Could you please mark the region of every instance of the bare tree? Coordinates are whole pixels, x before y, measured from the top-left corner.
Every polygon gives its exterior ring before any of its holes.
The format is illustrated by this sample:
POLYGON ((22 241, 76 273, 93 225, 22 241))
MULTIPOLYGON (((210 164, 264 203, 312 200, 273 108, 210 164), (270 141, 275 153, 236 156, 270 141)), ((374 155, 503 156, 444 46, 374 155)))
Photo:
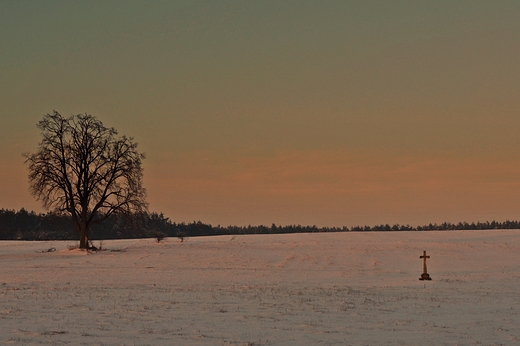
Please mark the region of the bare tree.
POLYGON ((29 172, 30 191, 36 199, 42 201, 45 208, 64 213, 70 213, 80 237, 80 248, 89 248, 89 232, 92 224, 101 222, 116 212, 131 213, 147 210, 146 191, 142 185, 143 170, 141 163, 145 156, 137 151, 137 145, 131 137, 119 136, 114 128, 107 128, 94 116, 87 114, 81 114, 65 118, 54 110, 53 114, 48 114, 36 125, 42 132, 43 139, 39 144, 37 152, 24 154, 29 172))

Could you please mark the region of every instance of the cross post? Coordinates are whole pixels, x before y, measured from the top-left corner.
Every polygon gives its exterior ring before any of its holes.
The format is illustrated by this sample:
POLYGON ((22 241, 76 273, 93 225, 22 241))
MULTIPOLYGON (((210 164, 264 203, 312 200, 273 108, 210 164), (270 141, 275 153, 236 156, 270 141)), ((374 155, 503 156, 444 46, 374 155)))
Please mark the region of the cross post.
POLYGON ((423 255, 419 257, 422 259, 423 259, 423 272, 419 280, 432 280, 430 276, 427 272, 427 267, 426 260, 431 257, 426 255, 426 251, 423 251, 423 255))

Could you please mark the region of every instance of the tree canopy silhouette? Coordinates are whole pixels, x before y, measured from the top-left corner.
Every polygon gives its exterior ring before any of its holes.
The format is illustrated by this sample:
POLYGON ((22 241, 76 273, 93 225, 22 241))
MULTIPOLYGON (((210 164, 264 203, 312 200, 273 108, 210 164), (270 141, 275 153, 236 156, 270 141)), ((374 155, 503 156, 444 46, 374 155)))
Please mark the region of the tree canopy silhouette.
POLYGON ((36 199, 42 201, 44 207, 59 213, 69 213, 80 237, 80 248, 89 248, 89 233, 92 225, 103 221, 115 213, 135 213, 147 210, 146 191, 142 184, 143 169, 142 164, 145 155, 137 151, 137 146, 132 137, 118 136, 116 129, 105 127, 101 121, 89 114, 81 114, 65 117, 55 111, 51 114, 47 114, 37 125, 43 137, 36 152, 24 154, 29 172, 30 191, 36 199))

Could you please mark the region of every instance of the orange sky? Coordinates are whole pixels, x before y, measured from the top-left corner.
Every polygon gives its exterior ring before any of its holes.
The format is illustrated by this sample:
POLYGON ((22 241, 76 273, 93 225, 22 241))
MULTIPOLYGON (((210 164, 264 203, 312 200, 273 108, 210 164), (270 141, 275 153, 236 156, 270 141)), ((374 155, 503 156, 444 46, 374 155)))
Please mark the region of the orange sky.
POLYGON ((514 1, 439 1, 431 3, 411 1, 297 1, 244 3, 240 1, 129 2, 125 1, 72 3, 27 1, 22 3, 0 2, 0 180, 0 208, 25 208, 41 211, 40 205, 29 194, 22 152, 34 151, 40 139, 35 123, 54 109, 65 115, 89 112, 124 134, 133 136, 147 155, 144 166, 151 211, 162 211, 175 222, 201 221, 216 224, 312 224, 330 226, 385 223, 418 224, 433 222, 519 219, 518 187, 520 179, 518 127, 520 123, 520 3, 514 1))
POLYGON ((187 220, 198 220, 198 214, 201 209, 205 210, 207 219, 216 224, 227 225, 230 219, 239 224, 256 224, 270 222, 281 224, 295 223, 334 226, 383 223, 420 224, 429 220, 433 222, 471 220, 506 219, 515 214, 520 202, 517 192, 520 187, 518 176, 520 164, 511 164, 510 158, 426 158, 366 152, 353 154, 346 151, 316 151, 286 151, 263 156, 238 155, 231 157, 219 157, 206 153, 182 155, 175 160, 178 164, 177 168, 159 167, 148 175, 155 179, 145 179, 154 200, 161 201, 162 210, 175 209, 187 220))

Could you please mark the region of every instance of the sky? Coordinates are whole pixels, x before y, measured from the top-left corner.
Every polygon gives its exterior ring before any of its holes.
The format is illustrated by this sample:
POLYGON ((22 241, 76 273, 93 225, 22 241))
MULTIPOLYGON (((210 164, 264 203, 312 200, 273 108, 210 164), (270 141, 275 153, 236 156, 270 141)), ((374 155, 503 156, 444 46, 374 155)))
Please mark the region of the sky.
POLYGON ((520 2, 516 1, 168 1, 0 1, 0 208, 45 211, 28 191, 27 169, 22 153, 35 151, 41 138, 35 124, 54 109, 64 115, 88 113, 138 141, 140 151, 145 152, 144 177, 150 211, 162 212, 174 222, 200 221, 217 225, 293 224, 327 226, 428 223, 520 219, 520 2))

